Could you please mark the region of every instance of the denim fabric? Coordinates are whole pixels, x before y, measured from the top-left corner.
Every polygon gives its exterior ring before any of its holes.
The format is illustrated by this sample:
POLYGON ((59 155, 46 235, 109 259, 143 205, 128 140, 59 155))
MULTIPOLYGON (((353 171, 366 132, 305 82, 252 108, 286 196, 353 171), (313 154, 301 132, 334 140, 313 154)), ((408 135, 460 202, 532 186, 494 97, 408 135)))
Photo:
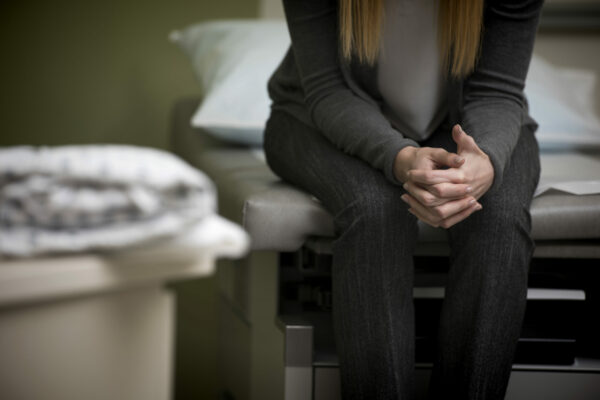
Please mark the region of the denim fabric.
MULTIPOLYGON (((336 237, 333 243, 332 272, 333 317, 336 347, 339 357, 343 399, 411 399, 414 395, 414 314, 412 293, 414 273, 413 256, 418 231, 416 218, 407 211, 407 205, 399 198, 405 190, 387 180, 382 172, 361 159, 343 152, 318 131, 283 111, 273 111, 266 127, 264 145, 267 163, 278 176, 319 198, 333 217, 336 237)), ((500 399, 504 396, 525 308, 528 267, 533 248, 530 232, 529 206, 539 177, 539 159, 537 143, 531 129, 524 127, 500 187, 493 189, 480 199, 483 209, 448 230, 452 250, 451 263, 439 334, 439 354, 432 378, 432 398, 483 399, 500 399)), ((455 151, 448 126, 444 124, 422 146, 442 147, 455 151)))

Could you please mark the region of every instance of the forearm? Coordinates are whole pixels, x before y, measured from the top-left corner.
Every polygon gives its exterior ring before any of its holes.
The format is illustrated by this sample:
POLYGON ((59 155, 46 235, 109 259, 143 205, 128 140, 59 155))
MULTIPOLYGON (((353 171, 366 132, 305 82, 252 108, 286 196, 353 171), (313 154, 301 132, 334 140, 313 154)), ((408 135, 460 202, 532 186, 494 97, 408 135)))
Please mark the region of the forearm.
POLYGON ((504 170, 509 161, 518 140, 524 118, 527 111, 523 90, 532 52, 543 0, 497 1, 489 0, 484 17, 484 32, 479 60, 474 72, 464 81, 463 92, 462 126, 475 140, 483 151, 489 156, 495 170, 494 187, 501 184, 504 170))
POLYGON ((344 152, 362 159, 377 169, 381 170, 390 182, 400 185, 393 172, 395 157, 400 150, 407 146, 419 146, 416 142, 405 137, 391 126, 390 122, 385 118, 376 102, 358 96, 349 88, 342 72, 342 65, 338 57, 337 0, 284 0, 284 8, 291 38, 294 58, 304 94, 304 100, 312 121, 322 134, 344 152))
POLYGON ((313 109, 313 120, 317 126, 335 145, 346 153, 361 158, 377 169, 381 170, 390 182, 397 185, 402 184, 394 172, 396 157, 401 150, 407 147, 413 148, 420 146, 413 140, 405 137, 391 126, 379 109, 357 97, 349 90, 338 90, 319 102, 313 109))

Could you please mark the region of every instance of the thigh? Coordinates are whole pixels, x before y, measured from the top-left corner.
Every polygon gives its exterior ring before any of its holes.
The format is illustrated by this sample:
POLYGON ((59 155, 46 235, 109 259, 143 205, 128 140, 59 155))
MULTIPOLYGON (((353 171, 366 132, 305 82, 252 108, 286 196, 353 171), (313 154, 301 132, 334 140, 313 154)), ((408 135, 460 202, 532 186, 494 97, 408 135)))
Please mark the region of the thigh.
POLYGON ((508 271, 514 268, 514 272, 526 280, 527 271, 534 244, 530 236, 531 228, 530 208, 534 192, 539 180, 540 171, 539 150, 533 131, 528 127, 523 127, 519 140, 504 174, 502 184, 478 199, 484 208, 449 229, 451 243, 454 258, 474 259, 492 268, 498 268, 508 271))
POLYGON ((281 111, 273 111, 267 123, 264 138, 264 148, 267 163, 274 173, 284 180, 317 197, 334 217, 351 203, 366 203, 371 204, 386 201, 393 203, 404 204, 399 197, 405 192, 402 188, 388 182, 381 171, 377 170, 361 159, 345 153, 330 142, 324 135, 314 128, 305 124, 288 114, 281 111))
POLYGON ((529 263, 533 250, 533 242, 530 236, 531 222, 529 209, 540 171, 538 147, 533 132, 525 126, 503 177, 502 185, 488 192, 480 200, 484 208, 450 228, 451 265, 446 284, 446 290, 440 326, 440 355, 435 368, 432 388, 445 396, 451 389, 468 391, 469 387, 483 388, 495 398, 501 398, 509 378, 512 361, 525 309, 529 263), (455 369, 452 365, 461 365, 461 369, 455 369))
POLYGON ((318 131, 281 112, 274 112, 269 119, 265 133, 265 155, 270 168, 282 178, 319 198, 333 216, 336 237, 332 244, 332 316, 336 350, 339 357, 341 386, 345 398, 399 398, 402 394, 411 392, 414 369, 414 326, 412 290, 413 284, 412 254, 416 240, 417 221, 407 210, 407 205, 399 198, 404 192, 402 187, 389 183, 383 174, 367 163, 340 150, 318 131))

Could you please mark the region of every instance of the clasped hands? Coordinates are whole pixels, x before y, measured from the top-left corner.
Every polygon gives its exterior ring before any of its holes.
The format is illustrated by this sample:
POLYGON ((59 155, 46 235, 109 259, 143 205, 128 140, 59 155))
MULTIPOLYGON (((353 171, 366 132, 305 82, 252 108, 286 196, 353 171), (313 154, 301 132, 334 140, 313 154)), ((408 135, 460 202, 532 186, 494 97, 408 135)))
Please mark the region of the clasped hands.
POLYGON ((452 128, 452 136, 457 145, 457 153, 452 153, 440 148, 423 147, 419 148, 410 146, 404 148, 398 153, 394 162, 394 173, 399 181, 404 183, 403 187, 408 192, 401 197, 410 206, 409 211, 422 221, 434 227, 448 228, 465 219, 474 212, 481 210, 482 206, 477 200, 486 193, 492 184, 494 176, 494 170, 489 158, 477 145, 472 137, 466 134, 458 124, 452 128))

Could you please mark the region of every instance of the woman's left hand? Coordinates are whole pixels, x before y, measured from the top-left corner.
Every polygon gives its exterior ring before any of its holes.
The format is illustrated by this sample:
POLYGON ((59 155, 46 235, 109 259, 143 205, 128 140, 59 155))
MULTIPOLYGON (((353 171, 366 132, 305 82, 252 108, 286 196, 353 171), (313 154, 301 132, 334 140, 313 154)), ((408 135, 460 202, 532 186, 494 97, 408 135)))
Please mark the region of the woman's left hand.
POLYGON ((427 170, 409 170, 407 182, 404 186, 408 193, 402 196, 403 200, 411 206, 410 211, 421 220, 433 226, 439 226, 447 228, 461 221, 477 210, 481 209, 481 205, 476 201, 488 191, 492 184, 494 176, 494 170, 489 158, 477 145, 472 137, 466 134, 459 125, 454 125, 452 132, 452 136, 457 145, 457 153, 466 160, 459 168, 427 170), (468 189, 468 195, 456 197, 458 193, 464 193, 465 184, 468 189))

